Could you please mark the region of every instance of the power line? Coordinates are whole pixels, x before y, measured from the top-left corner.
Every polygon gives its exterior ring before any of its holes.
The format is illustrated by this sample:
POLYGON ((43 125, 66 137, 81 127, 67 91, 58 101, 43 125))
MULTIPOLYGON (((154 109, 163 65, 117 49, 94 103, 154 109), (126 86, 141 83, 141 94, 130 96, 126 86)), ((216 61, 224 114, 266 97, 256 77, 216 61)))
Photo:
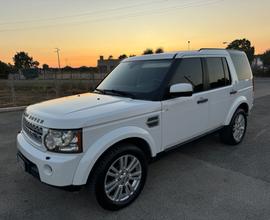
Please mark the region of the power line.
POLYGON ((107 9, 108 10, 99 10, 87 12, 80 13, 71 15, 61 16, 52 17, 48 18, 44 18, 36 19, 15 21, 11 22, 0 22, 0 26, 1 25, 18 24, 29 23, 45 21, 50 21, 63 19, 70 18, 81 17, 86 16, 93 15, 101 13, 107 13, 105 12, 115 11, 132 8, 149 5, 153 4, 160 3, 168 1, 169 0, 161 0, 157 1, 152 1, 145 3, 136 4, 127 6, 120 7, 107 9))
MULTIPOLYGON (((122 18, 123 16, 128 17, 135 17, 134 15, 138 14, 139 17, 140 15, 144 16, 142 12, 144 12, 148 13, 154 10, 147 11, 140 11, 136 13, 130 13, 126 15, 122 15, 107 17, 100 18, 89 20, 73 22, 68 22, 51 25, 46 25, 27 28, 12 29, 0 30, 0 32, 18 30, 22 30, 37 29, 49 27, 52 27, 60 25, 71 24, 75 24, 84 22, 99 21, 116 18, 122 18)), ((218 0, 210 2, 208 1, 207 3, 205 0, 203 1, 190 2, 187 4, 180 4, 181 8, 175 6, 179 6, 177 5, 167 8, 164 9, 179 9, 191 7, 195 7, 202 6, 206 5, 210 3, 212 4, 224 0, 218 0)), ((149 15, 154 14, 157 12, 152 12, 154 13, 150 13, 149 15)), ((165 0, 161 0, 163 1, 165 0)), ((147 13, 146 15, 148 15, 147 13)))
POLYGON ((36 26, 27 28, 6 29, 0 30, 0 32, 19 31, 31 30, 36 29, 41 29, 45 28, 56 27, 60 25, 72 25, 93 22, 98 22, 106 20, 110 20, 111 21, 113 19, 125 18, 126 19, 140 16, 147 16, 155 14, 161 14, 170 12, 170 10, 176 10, 189 8, 194 7, 200 7, 214 4, 225 0, 215 0, 213 1, 207 1, 209 2, 204 1, 196 2, 196 4, 183 5, 180 7, 174 6, 166 8, 163 8, 162 11, 152 11, 154 10, 148 11, 142 11, 135 13, 123 15, 107 17, 100 18, 88 20, 71 22, 68 22, 51 25, 36 26))

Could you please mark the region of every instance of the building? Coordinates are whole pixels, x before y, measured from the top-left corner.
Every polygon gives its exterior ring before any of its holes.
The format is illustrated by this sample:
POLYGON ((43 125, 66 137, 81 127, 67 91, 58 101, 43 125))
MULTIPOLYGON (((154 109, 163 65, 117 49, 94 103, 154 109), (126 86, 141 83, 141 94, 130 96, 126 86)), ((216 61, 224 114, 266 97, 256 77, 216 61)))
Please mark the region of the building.
POLYGON ((101 55, 100 58, 97 62, 98 62, 97 65, 99 73, 109 73, 119 64, 120 60, 118 59, 114 59, 109 57, 109 59, 104 59, 103 55, 102 57, 101 55))
POLYGON ((259 55, 255 55, 254 59, 251 64, 252 68, 257 69, 263 69, 264 67, 263 63, 259 55))

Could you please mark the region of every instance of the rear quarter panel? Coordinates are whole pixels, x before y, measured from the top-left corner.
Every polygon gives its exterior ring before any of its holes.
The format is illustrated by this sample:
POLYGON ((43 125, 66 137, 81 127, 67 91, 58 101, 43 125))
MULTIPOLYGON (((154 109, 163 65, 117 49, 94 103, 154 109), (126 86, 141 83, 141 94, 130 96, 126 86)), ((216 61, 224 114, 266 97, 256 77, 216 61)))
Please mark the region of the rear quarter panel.
POLYGON ((240 80, 238 78, 237 73, 232 60, 230 56, 229 55, 225 58, 227 58, 227 60, 231 75, 232 79, 232 83, 233 89, 237 91, 237 94, 232 98, 231 103, 232 103, 229 111, 225 121, 225 125, 229 124, 233 115, 236 110, 242 103, 246 103, 249 107, 249 111, 252 109, 254 100, 253 81, 253 75, 250 79, 240 80))

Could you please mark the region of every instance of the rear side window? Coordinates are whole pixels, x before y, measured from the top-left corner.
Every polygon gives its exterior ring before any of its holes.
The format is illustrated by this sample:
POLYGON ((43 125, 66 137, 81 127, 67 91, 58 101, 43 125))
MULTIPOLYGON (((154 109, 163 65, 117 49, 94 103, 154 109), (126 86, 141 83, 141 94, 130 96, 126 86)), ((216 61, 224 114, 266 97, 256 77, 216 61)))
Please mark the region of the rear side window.
POLYGON ((194 93, 203 91, 204 90, 203 85, 203 76, 201 60, 200 58, 184 58, 179 61, 179 62, 172 79, 170 84, 184 83, 188 83, 192 84, 194 93))
POLYGON ((209 89, 213 89, 223 87, 230 84, 230 77, 228 68, 227 63, 225 58, 217 57, 208 57, 210 58, 205 58, 206 66, 208 73, 209 85, 209 89))
POLYGON ((245 54, 244 53, 234 52, 229 52, 233 62, 237 75, 239 80, 251 79, 252 77, 252 73, 249 62, 245 54))

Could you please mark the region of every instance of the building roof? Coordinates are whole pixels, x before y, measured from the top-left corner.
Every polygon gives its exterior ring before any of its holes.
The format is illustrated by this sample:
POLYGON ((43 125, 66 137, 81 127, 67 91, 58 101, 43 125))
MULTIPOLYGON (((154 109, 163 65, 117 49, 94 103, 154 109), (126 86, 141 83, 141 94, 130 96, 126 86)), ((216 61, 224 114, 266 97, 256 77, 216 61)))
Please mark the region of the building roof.
POLYGON ((167 53, 153 54, 138 56, 130 57, 123 60, 122 62, 132 61, 141 60, 154 60, 167 59, 180 58, 184 56, 212 55, 227 55, 230 53, 243 53, 243 52, 236 50, 219 49, 211 48, 203 48, 199 50, 187 51, 181 51, 171 52, 167 53))

